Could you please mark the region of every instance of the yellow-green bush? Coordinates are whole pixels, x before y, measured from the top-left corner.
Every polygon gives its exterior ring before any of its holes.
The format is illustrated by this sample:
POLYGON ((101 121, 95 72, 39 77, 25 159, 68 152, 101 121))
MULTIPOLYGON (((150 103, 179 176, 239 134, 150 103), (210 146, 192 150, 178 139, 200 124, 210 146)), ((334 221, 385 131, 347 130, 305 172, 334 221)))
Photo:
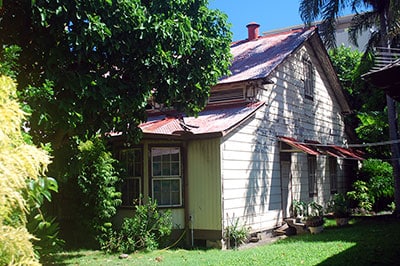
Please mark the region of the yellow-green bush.
POLYGON ((21 124, 25 115, 22 111, 16 98, 16 87, 13 81, 9 77, 1 76, 0 79, 0 265, 39 265, 38 259, 36 258, 31 241, 33 237, 26 229, 25 225, 26 221, 27 204, 22 194, 26 186, 26 179, 35 179, 39 176, 44 174, 50 159, 46 152, 31 145, 25 144, 21 130, 21 124))

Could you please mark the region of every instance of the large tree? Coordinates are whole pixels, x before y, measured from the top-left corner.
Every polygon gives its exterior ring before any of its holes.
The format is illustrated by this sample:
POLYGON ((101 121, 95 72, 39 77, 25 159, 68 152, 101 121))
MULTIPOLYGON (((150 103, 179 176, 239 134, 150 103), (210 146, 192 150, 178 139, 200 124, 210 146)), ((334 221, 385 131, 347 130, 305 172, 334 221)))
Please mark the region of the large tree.
MULTIPOLYGON (((115 184, 102 179, 97 179, 93 173, 88 177, 89 164, 82 168, 78 144, 86 141, 99 134, 104 136, 107 132, 118 131, 130 136, 132 140, 138 140, 140 133, 136 125, 145 120, 145 111, 150 99, 166 107, 173 107, 182 112, 195 115, 205 106, 210 88, 222 76, 227 74, 230 61, 230 50, 231 34, 226 15, 217 10, 208 9, 208 0, 76 0, 72 1, 54 0, 16 0, 2 2, 0 13, 0 45, 18 45, 21 49, 16 68, 19 98, 26 104, 26 110, 32 113, 26 125, 36 143, 52 143, 54 160, 49 169, 49 175, 56 177, 60 184, 60 193, 55 197, 56 208, 53 212, 69 220, 59 222, 65 237, 78 230, 81 219, 96 221, 93 217, 77 217, 92 212, 80 211, 82 207, 96 209, 96 206, 90 206, 91 198, 81 199, 76 195, 85 195, 97 186, 102 186, 106 190, 115 184), (65 234, 66 227, 70 225, 73 230, 65 234), (100 180, 105 184, 94 184, 100 180)), ((102 198, 101 202, 114 202, 112 197, 102 198)), ((103 207, 106 212, 109 205, 103 207)), ((82 236, 81 240, 88 239, 82 236)))
MULTIPOLYGON (((375 26, 377 30, 373 33, 369 42, 370 48, 374 45, 389 48, 398 38, 400 13, 400 1, 394 0, 327 0, 323 1, 317 0, 302 0, 300 3, 300 13, 304 22, 308 24, 317 19, 322 18, 323 22, 321 27, 323 32, 323 37, 325 42, 328 47, 335 47, 335 25, 337 18, 345 8, 351 7, 356 14, 352 19, 349 34, 351 40, 356 43, 356 37, 363 31, 375 26), (361 8, 365 12, 358 13, 361 8)), ((395 143, 391 145, 392 159, 392 164, 394 169, 396 213, 400 213, 400 165, 399 161, 400 155, 399 145, 395 143)), ((390 139, 394 141, 398 139, 396 103, 391 97, 387 96, 387 103, 390 139)))
POLYGON ((4 1, 0 15, 0 44, 16 44, 22 48, 19 60, 18 88, 23 99, 33 110, 29 125, 34 136, 44 142, 51 142, 57 147, 72 136, 107 132, 111 130, 136 134, 136 126, 145 119, 145 107, 150 96, 160 103, 177 108, 190 114, 197 113, 205 105, 210 87, 216 83, 218 78, 227 73, 230 56, 229 50, 231 35, 225 16, 218 11, 207 9, 208 0, 79 0, 73 1, 51 0, 18 0, 4 1))

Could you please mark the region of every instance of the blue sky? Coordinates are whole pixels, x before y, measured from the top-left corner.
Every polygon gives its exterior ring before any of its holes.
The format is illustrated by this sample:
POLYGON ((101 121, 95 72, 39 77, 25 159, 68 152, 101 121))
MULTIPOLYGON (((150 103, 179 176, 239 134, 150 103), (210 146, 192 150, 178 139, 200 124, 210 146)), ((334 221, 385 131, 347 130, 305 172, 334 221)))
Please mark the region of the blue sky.
POLYGON ((301 24, 303 23, 298 12, 300 0, 298 0, 209 0, 209 7, 213 9, 219 9, 228 15, 228 21, 232 24, 231 29, 233 33, 233 41, 247 39, 247 30, 246 25, 250 22, 257 22, 260 26, 260 33, 267 31, 301 24))

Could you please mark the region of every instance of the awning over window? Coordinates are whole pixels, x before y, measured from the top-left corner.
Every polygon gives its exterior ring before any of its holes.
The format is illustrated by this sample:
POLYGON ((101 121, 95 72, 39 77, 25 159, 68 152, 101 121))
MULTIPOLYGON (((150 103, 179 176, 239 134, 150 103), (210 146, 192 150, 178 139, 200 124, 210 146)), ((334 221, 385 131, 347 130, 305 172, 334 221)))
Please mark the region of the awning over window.
POLYGON ((354 150, 331 144, 321 144, 320 142, 309 140, 305 140, 303 143, 293 138, 281 136, 278 136, 278 140, 288 145, 294 149, 285 149, 281 144, 281 152, 304 152, 311 155, 327 155, 339 158, 348 159, 365 160, 362 156, 359 151, 354 150))
POLYGON ((304 144, 306 143, 301 143, 295 139, 293 138, 288 137, 278 136, 278 139, 283 142, 287 144, 291 147, 295 149, 294 150, 290 150, 282 149, 282 146, 281 149, 282 151, 293 152, 304 152, 311 155, 321 155, 321 153, 319 152, 314 148, 310 145, 304 144))

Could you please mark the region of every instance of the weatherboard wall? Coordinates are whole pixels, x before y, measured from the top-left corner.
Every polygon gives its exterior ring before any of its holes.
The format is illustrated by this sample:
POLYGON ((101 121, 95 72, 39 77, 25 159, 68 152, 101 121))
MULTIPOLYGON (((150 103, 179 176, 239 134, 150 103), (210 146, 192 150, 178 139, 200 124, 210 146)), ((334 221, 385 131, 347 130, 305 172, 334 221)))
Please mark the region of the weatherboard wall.
MULTIPOLYGON (((255 116, 226 136, 221 143, 222 163, 221 167, 224 227, 228 226, 238 217, 244 225, 251 227, 252 231, 269 230, 282 223, 282 217, 280 156, 279 143, 276 136, 281 135, 295 138, 302 141, 311 140, 327 143, 341 144, 345 142, 344 124, 340 106, 337 101, 321 65, 312 48, 304 45, 294 53, 269 76, 275 84, 264 86, 259 95, 259 100, 266 101, 266 106, 258 111, 255 116), (313 100, 305 99, 303 82, 302 59, 304 55, 308 55, 315 69, 316 77, 314 96, 313 100)), ((317 167, 316 172, 318 194, 313 197, 309 197, 308 180, 307 153, 291 153, 291 167, 290 165, 292 198, 308 201, 315 200, 323 204, 327 202, 331 196, 329 167, 327 170, 328 155, 317 156, 317 167)), ((338 190, 344 189, 343 160, 338 160, 337 174, 338 184, 338 190)))
POLYGON ((221 162, 220 153, 220 138, 189 141, 187 145, 187 173, 188 184, 187 188, 188 202, 188 213, 191 220, 189 226, 195 230, 195 238, 200 239, 206 239, 206 236, 212 237, 219 237, 220 240, 222 234, 221 213, 222 200, 221 195, 221 170, 220 166, 221 162))

